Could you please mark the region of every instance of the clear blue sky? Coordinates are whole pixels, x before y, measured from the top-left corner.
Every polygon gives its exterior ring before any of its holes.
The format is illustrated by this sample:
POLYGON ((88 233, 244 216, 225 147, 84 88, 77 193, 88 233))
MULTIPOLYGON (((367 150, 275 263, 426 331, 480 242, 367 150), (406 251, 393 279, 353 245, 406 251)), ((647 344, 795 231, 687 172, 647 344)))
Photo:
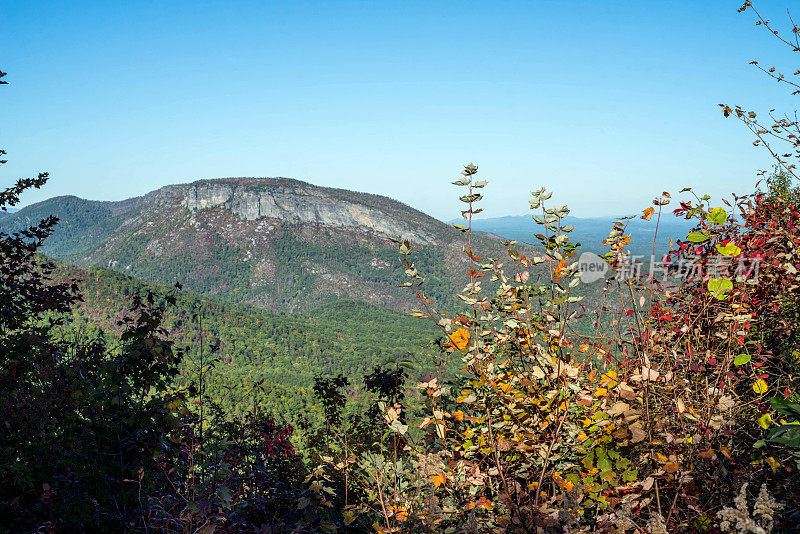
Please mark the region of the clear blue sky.
MULTIPOLYGON (((713 194, 751 191, 757 171, 771 162, 739 122, 722 118, 717 103, 739 104, 757 110, 794 110, 796 99, 747 64, 752 58, 775 63, 793 73, 799 56, 788 53, 756 26, 752 13, 737 14, 740 1, 352 2, 183 2, 48 2, 8 0, 1 5, 0 66, 11 85, 0 87, 0 146, 8 151, 9 164, 0 169, 0 186, 47 169, 53 178, 43 191, 27 195, 26 203, 65 193, 105 201, 139 195, 167 184, 224 176, 289 176, 314 183, 388 195, 445 220, 458 215, 457 189, 449 184, 464 163, 475 162, 490 182, 484 207, 489 216, 526 213, 528 191, 545 184, 579 216, 627 213, 645 208, 655 194, 688 186, 713 194)), ((784 23, 786 2, 756 2, 763 13, 784 23)))

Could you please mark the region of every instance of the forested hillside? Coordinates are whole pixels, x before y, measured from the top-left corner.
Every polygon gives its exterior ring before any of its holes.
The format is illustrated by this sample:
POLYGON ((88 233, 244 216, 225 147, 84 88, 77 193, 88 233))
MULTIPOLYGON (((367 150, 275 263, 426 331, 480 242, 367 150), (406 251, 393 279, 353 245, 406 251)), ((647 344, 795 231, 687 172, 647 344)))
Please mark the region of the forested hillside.
MULTIPOLYGON (((322 423, 322 408, 311 392, 315 375, 344 375, 359 378, 390 361, 412 359, 419 374, 430 368, 431 345, 440 333, 434 326, 405 314, 354 301, 339 301, 315 308, 302 315, 279 315, 253 307, 203 299, 185 291, 173 292, 169 288, 145 283, 126 275, 104 268, 83 269, 59 263, 54 275, 57 282, 76 283, 84 299, 73 310, 67 329, 78 333, 99 328, 113 339, 121 332, 120 320, 127 315, 133 296, 158 295, 155 305, 165 306, 164 324, 168 337, 186 351, 179 382, 185 385, 198 381, 202 346, 206 365, 214 364, 207 372, 208 392, 228 414, 238 416, 255 407, 295 426, 302 422, 318 429, 322 423), (167 302, 167 294, 175 301, 167 302)), ((357 397, 362 386, 356 380, 349 394, 357 397)))

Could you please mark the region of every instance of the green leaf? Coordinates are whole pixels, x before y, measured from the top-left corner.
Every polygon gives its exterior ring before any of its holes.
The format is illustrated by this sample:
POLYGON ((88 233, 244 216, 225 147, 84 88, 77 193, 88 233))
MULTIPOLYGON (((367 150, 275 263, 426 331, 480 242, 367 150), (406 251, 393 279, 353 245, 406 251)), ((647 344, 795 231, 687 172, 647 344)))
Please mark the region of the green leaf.
POLYGON ((220 486, 217 490, 217 494, 222 502, 225 508, 230 508, 232 501, 232 496, 230 490, 225 486, 220 486))
POLYGON ((700 243, 708 240, 709 236, 703 233, 693 232, 694 233, 689 233, 687 236, 690 241, 696 243, 700 243))
POLYGON ((712 296, 718 300, 725 300, 729 296, 725 293, 733 288, 733 283, 729 280, 725 278, 713 278, 708 281, 707 288, 711 292, 712 296))
POLYGON ((612 463, 607 457, 605 458, 598 458, 597 462, 597 466, 600 471, 602 472, 609 471, 613 468, 612 463))
POLYGON ((757 418, 757 421, 760 426, 764 429, 769 429, 770 426, 772 421, 770 413, 766 413, 757 418))
POLYGON ((730 243, 724 246, 717 245, 717 250, 720 254, 728 256, 733 256, 733 257, 737 256, 741 253, 741 249, 737 246, 732 243, 730 243))
POLYGON ((782 425, 770 431, 767 436, 767 440, 774 442, 783 444, 787 446, 800 449, 800 425, 789 424, 791 425, 782 425))
POLYGON ((396 419, 389 424, 390 429, 402 435, 406 433, 408 429, 408 426, 403 424, 400 420, 396 419))
POLYGON ((770 399, 773 408, 777 411, 800 421, 800 404, 781 397, 774 397, 770 399))
POLYGON ((751 356, 748 354, 743 353, 738 355, 737 355, 734 360, 734 365, 739 366, 743 365, 747 363, 751 360, 751 356))
POLYGON ((723 224, 727 221, 728 217, 726 210, 720 207, 712 209, 709 213, 708 218, 710 221, 716 224, 723 224))

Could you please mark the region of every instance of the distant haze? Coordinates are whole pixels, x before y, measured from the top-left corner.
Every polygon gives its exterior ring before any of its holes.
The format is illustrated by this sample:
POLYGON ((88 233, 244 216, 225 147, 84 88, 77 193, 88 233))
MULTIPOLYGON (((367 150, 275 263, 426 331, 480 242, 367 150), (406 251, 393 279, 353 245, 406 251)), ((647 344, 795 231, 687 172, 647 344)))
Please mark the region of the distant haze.
MULTIPOLYGON (((534 234, 543 233, 543 228, 534 221, 529 214, 525 216, 510 216, 473 220, 472 225, 475 230, 490 232, 503 237, 525 243, 537 244, 534 234)), ((609 250, 602 247, 602 242, 607 236, 616 219, 612 217, 581 218, 569 216, 564 219, 564 225, 572 225, 576 228, 569 234, 572 242, 580 242, 583 250, 601 253, 609 250)), ((654 238, 656 234, 656 220, 655 215, 649 222, 637 217, 629 220, 626 232, 631 235, 631 242, 628 248, 635 255, 647 256, 653 253, 654 238)), ((660 254, 666 251, 671 237, 675 241, 686 238, 687 231, 693 226, 693 222, 674 217, 670 212, 662 215, 658 227, 658 238, 656 244, 656 253, 660 254)), ((453 221, 463 223, 462 219, 453 221)))

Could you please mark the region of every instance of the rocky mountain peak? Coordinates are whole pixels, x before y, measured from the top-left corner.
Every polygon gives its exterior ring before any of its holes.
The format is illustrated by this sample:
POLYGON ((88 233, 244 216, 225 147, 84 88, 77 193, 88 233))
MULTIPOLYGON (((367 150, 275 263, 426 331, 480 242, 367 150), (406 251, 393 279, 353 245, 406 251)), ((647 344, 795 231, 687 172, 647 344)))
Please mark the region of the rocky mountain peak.
POLYGON ((220 207, 231 212, 241 219, 250 221, 265 218, 277 219, 296 224, 309 223, 338 228, 361 228, 386 237, 406 237, 423 244, 436 244, 435 235, 417 224, 411 225, 386 210, 362 198, 373 196, 314 186, 301 181, 282 178, 236 178, 230 179, 203 180, 180 186, 183 206, 191 212, 220 207))

